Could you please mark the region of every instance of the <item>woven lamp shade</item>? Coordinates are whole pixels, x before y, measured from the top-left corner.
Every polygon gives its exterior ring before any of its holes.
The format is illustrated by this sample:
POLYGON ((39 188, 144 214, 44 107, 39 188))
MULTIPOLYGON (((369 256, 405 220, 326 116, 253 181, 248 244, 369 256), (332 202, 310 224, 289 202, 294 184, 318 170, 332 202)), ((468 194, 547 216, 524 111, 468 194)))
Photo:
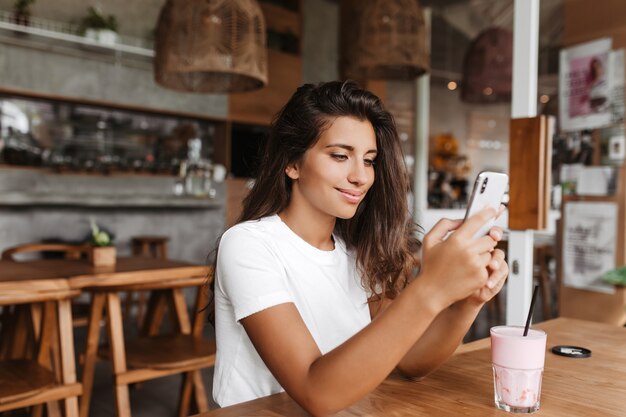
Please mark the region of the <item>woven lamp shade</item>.
POLYGON ((376 79, 391 80, 411 80, 429 70, 429 55, 427 45, 423 12, 417 0, 341 0, 340 71, 343 77, 358 80, 376 79))
POLYGON ((511 100, 512 82, 513 35, 509 30, 501 28, 491 28, 481 32, 478 36, 470 45, 465 55, 463 71, 463 80, 461 88, 461 97, 463 101, 474 103, 484 103, 507 102, 511 100))
POLYGON ((210 93, 239 92, 259 89, 266 85, 268 80, 265 20, 259 5, 255 0, 168 0, 161 10, 156 33, 154 71, 155 81, 162 86, 180 91, 210 93))

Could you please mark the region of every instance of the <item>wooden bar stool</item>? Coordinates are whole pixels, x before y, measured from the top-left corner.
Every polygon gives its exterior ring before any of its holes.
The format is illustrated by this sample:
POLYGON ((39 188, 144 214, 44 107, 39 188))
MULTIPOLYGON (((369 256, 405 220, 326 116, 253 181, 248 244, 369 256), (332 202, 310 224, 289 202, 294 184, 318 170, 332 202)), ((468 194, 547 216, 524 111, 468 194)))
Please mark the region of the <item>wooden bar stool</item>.
POLYGON ((63 400, 65 417, 78 417, 78 398, 82 393, 82 385, 76 381, 73 333, 70 299, 79 294, 79 291, 70 290, 65 280, 43 280, 0 282, 0 305, 5 309, 11 306, 19 307, 31 305, 44 308, 33 308, 32 321, 32 329, 26 330, 33 333, 35 346, 30 355, 18 356, 14 354, 0 361, 0 412, 32 406, 34 415, 41 415, 41 405, 48 403, 50 415, 58 415, 57 401, 63 400), (55 360, 50 354, 52 350, 60 356, 55 360))
POLYGON ((166 259, 168 258, 167 244, 169 240, 169 237, 161 236, 135 236, 131 238, 133 256, 134 255, 139 256, 149 256, 157 258, 166 259))

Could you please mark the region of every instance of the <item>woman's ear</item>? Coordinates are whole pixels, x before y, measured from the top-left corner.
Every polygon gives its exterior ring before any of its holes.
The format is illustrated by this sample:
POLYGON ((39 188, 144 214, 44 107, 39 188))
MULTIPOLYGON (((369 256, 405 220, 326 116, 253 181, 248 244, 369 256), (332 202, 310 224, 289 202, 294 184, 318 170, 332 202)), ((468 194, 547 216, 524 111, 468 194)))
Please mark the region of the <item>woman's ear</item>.
POLYGON ((294 162, 294 164, 290 164, 285 168, 285 172, 287 176, 293 180, 297 180, 299 177, 299 171, 297 166, 294 162))

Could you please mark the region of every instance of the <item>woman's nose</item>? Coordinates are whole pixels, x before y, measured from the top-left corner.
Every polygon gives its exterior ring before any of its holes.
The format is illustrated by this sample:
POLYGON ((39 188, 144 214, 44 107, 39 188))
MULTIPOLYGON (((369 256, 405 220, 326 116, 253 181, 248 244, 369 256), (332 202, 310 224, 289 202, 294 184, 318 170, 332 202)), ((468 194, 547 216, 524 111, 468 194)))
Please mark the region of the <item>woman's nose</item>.
POLYGON ((361 161, 355 161, 352 165, 349 173, 348 180, 350 183, 357 184, 363 184, 367 182, 369 178, 367 169, 361 161))

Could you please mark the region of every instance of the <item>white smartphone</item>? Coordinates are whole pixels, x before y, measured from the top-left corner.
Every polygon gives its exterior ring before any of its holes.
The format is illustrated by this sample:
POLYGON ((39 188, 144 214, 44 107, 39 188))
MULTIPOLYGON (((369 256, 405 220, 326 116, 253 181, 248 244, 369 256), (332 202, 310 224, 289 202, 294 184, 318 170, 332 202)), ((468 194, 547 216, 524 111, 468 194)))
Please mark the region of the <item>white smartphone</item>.
MULTIPOLYGON (((473 189, 468 204, 465 216, 465 220, 487 207, 492 207, 498 210, 508 186, 508 175, 502 173, 487 171, 481 171, 478 175, 474 184, 473 189)), ((473 238, 480 238, 488 233, 495 223, 495 218, 492 219, 477 231, 473 238)))

